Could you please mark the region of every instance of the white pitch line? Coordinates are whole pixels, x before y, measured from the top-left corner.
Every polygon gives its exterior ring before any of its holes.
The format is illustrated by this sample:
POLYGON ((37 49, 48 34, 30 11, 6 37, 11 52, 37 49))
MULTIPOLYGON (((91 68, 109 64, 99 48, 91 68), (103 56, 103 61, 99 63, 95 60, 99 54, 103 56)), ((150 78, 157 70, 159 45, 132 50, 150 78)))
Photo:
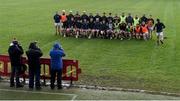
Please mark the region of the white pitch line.
POLYGON ((72 96, 72 97, 71 101, 74 101, 76 99, 77 95, 75 94, 59 93, 55 93, 43 92, 39 91, 41 92, 33 91, 18 90, 4 89, 0 89, 0 91, 5 91, 9 92, 7 91, 12 92, 18 92, 27 93, 38 94, 36 93, 40 94, 44 94, 57 95, 63 95, 72 96))

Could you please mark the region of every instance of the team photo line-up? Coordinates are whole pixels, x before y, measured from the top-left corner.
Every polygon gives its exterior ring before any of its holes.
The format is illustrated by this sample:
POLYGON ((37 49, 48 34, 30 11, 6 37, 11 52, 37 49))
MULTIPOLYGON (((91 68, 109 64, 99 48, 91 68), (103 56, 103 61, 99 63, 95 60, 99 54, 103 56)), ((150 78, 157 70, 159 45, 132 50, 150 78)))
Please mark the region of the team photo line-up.
POLYGON ((139 16, 137 14, 134 18, 130 12, 126 17, 125 13, 122 13, 119 17, 116 13, 113 17, 112 13, 107 14, 104 12, 102 16, 98 13, 95 16, 91 13, 87 14, 84 10, 82 15, 77 11, 74 15, 72 11, 70 11, 67 15, 65 10, 62 10, 62 13, 58 13, 57 11, 53 18, 56 31, 56 35, 58 34, 64 36, 62 37, 67 37, 72 36, 77 38, 82 37, 88 38, 89 39, 94 38, 113 39, 122 39, 120 40, 126 39, 130 40, 131 39, 142 39, 147 40, 152 39, 152 35, 153 31, 156 31, 157 39, 157 44, 163 44, 163 38, 164 38, 163 34, 163 30, 165 26, 161 21, 160 23, 160 19, 156 19, 156 23, 150 14, 148 18, 145 14, 141 17, 137 17, 139 16))

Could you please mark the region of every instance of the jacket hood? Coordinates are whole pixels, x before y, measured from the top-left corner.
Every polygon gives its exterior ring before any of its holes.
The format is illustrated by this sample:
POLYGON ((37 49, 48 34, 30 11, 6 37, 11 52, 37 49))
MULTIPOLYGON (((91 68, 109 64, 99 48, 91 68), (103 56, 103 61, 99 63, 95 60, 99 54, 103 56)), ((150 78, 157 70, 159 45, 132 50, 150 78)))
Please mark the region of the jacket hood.
POLYGON ((29 48, 30 49, 37 49, 36 43, 35 42, 31 42, 33 43, 30 43, 29 48))
POLYGON ((56 43, 53 45, 53 49, 61 49, 61 47, 60 43, 56 43))

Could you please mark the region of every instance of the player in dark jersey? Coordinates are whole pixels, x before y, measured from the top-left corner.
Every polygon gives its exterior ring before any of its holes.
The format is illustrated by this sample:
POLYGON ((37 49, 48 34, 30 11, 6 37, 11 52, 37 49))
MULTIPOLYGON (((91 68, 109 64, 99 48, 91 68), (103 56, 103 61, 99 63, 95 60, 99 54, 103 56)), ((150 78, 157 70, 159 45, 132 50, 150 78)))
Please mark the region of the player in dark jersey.
POLYGON ((100 17, 99 13, 97 13, 94 18, 94 21, 98 20, 100 23, 101 19, 101 15, 100 17))
POLYGON ((126 18, 126 23, 128 24, 129 22, 132 26, 134 22, 133 16, 132 18, 131 14, 130 12, 126 18))
POLYGON ((69 20, 70 22, 73 17, 74 19, 74 14, 73 16, 72 11, 69 11, 69 14, 67 16, 67 23, 69 20))
POLYGON ((79 19, 79 22, 81 20, 81 16, 78 11, 77 11, 75 15, 74 14, 74 19, 76 23, 79 19))
POLYGON ((94 22, 94 17, 92 13, 89 13, 89 15, 88 19, 89 17, 88 21, 90 21, 90 19, 93 19, 94 22))
POLYGON ((95 20, 94 25, 93 31, 92 31, 94 36, 97 37, 98 37, 100 31, 100 27, 101 25, 99 19, 100 18, 96 18, 96 22, 95 20))
POLYGON ((90 40, 91 38, 91 37, 95 35, 93 35, 94 23, 94 18, 92 18, 88 17, 90 18, 89 25, 89 31, 88 35, 89 33, 88 37, 90 40))
POLYGON ((143 22, 147 23, 147 19, 148 20, 145 14, 140 18, 140 24, 144 23, 143 22))
POLYGON ((89 18, 87 14, 86 15, 86 11, 83 11, 83 14, 81 15, 81 19, 83 22, 85 18, 87 22, 89 19, 87 18, 89 18))
POLYGON ((105 12, 104 11, 102 18, 101 16, 101 20, 106 22, 107 24, 107 17, 105 12))
POLYGON ((109 38, 110 40, 113 39, 114 35, 113 30, 114 28, 112 19, 111 21, 110 19, 107 25, 108 25, 107 35, 106 33, 106 38, 109 38))
POLYGON ((78 38, 80 34, 82 24, 80 19, 76 19, 78 20, 75 22, 75 37, 78 38))
POLYGON ((100 27, 100 32, 99 37, 104 39, 106 34, 106 32, 108 27, 105 20, 103 20, 100 27))
POLYGON ((68 24, 66 31, 66 36, 73 36, 74 34, 75 25, 74 16, 73 18, 72 16, 70 22, 69 20, 67 24, 68 24))
POLYGON ((108 22, 112 21, 113 23, 114 18, 113 20, 112 13, 109 13, 109 16, 107 18, 108 22))
POLYGON ((60 35, 61 28, 61 22, 60 21, 61 17, 58 13, 57 11, 53 18, 54 19, 54 23, 55 29, 56 30, 55 34, 56 36, 58 32, 60 35))
POLYGON ((79 35, 86 37, 88 37, 89 27, 89 25, 87 19, 85 19, 82 21, 81 30, 81 34, 79 35))
POLYGON ((165 43, 163 42, 164 38, 164 36, 163 30, 165 29, 165 25, 161 22, 160 23, 160 19, 157 19, 157 23, 155 25, 154 30, 156 31, 157 39, 157 43, 159 46, 161 42, 161 44, 165 43))

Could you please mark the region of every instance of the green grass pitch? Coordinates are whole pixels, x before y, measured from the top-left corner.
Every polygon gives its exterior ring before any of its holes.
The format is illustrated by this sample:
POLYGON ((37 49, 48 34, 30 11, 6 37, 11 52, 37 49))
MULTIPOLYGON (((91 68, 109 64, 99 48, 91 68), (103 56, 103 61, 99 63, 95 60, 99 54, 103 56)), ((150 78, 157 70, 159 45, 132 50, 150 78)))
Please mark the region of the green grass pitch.
POLYGON ((148 90, 180 93, 180 34, 179 36, 180 31, 179 26, 180 28, 180 1, 178 0, 0 0, 0 54, 7 54, 7 51, 9 44, 13 37, 17 37, 20 42, 26 51, 28 46, 31 41, 37 40, 44 53, 44 57, 49 57, 48 53, 52 46, 55 41, 60 41, 67 54, 66 58, 71 59, 76 59, 80 61, 80 67, 82 68, 82 72, 80 79, 77 83, 81 84, 116 87, 142 89, 148 90), (129 11, 133 15, 137 14, 140 16, 145 13, 147 15, 152 14, 154 18, 159 18, 165 23, 166 27, 165 34, 168 38, 163 46, 156 46, 155 41, 155 35, 153 40, 145 42, 133 40, 129 41, 94 39, 89 40, 87 39, 63 38, 59 36, 54 36, 53 16, 56 11, 61 11, 62 9, 82 12, 83 11, 91 12, 96 13, 109 12, 121 14, 122 12, 129 13, 129 11))

